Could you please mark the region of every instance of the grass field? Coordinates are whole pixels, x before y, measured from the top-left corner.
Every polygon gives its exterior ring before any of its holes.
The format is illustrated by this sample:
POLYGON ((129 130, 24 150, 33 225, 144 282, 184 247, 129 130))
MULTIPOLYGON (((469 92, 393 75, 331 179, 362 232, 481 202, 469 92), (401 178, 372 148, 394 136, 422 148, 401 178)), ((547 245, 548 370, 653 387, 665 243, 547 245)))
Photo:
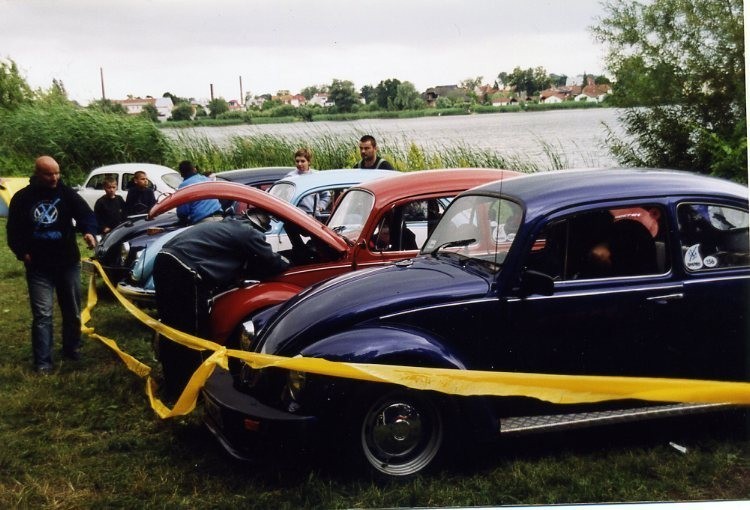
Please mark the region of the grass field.
MULTIPOLYGON (((517 439, 467 454, 439 472, 402 482, 380 483, 337 464, 336 451, 283 464, 268 458, 255 466, 232 461, 201 425, 199 411, 183 418, 162 421, 151 411, 144 390, 144 381, 126 369, 105 345, 85 337, 82 362, 59 361, 52 376, 41 377, 32 372, 29 333, 30 317, 23 268, 6 247, 4 218, 0 218, 0 302, 2 358, 0 362, 0 392, 3 404, 0 427, 0 508, 341 508, 470 506, 671 500, 750 499, 750 447, 744 415, 732 413, 517 439), (668 443, 673 442, 688 449, 683 454, 668 443)), ((91 324, 97 332, 115 339, 122 348, 155 368, 148 329, 130 317, 101 287, 91 324)))

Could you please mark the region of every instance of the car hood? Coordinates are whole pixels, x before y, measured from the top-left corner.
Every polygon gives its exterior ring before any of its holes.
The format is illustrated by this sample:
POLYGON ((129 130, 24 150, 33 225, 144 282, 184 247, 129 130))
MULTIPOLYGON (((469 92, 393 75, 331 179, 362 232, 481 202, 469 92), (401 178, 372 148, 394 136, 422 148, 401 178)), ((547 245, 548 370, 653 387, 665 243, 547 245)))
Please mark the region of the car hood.
POLYGON ((259 347, 262 352, 290 356, 297 355, 312 343, 370 320, 427 306, 435 306, 450 302, 486 296, 490 288, 489 277, 467 271, 458 265, 438 260, 428 256, 422 256, 392 265, 374 269, 357 271, 337 277, 315 286, 293 298, 272 318, 267 329, 261 332, 259 347))
POLYGON ((141 236, 147 236, 149 229, 155 229, 159 230, 176 226, 179 222, 176 214, 170 213, 153 219, 149 219, 142 217, 128 219, 120 224, 105 235, 97 245, 95 249, 96 257, 101 260, 112 250, 116 249, 119 251, 121 243, 132 240, 141 236))
POLYGON ((305 233, 323 242, 337 252, 345 252, 348 248, 346 241, 330 229, 291 204, 260 190, 240 184, 228 182, 211 181, 193 184, 180 189, 154 206, 149 213, 150 219, 186 203, 209 198, 216 198, 222 200, 230 200, 248 203, 267 211, 277 219, 285 223, 291 223, 298 227, 305 233))

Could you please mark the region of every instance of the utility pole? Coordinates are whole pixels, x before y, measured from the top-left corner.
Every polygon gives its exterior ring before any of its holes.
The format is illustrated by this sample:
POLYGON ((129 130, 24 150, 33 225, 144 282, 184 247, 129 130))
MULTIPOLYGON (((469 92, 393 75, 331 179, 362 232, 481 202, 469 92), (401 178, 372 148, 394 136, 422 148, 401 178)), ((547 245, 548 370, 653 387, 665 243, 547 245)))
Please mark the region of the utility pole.
POLYGON ((212 102, 214 99, 214 93, 213 84, 210 84, 210 96, 212 102))
POLYGON ((103 69, 104 68, 100 67, 100 77, 101 89, 102 101, 106 100, 105 90, 103 73, 103 69))
POLYGON ((240 74, 239 78, 240 96, 240 103, 243 107, 245 103, 245 101, 243 93, 242 76, 240 74))

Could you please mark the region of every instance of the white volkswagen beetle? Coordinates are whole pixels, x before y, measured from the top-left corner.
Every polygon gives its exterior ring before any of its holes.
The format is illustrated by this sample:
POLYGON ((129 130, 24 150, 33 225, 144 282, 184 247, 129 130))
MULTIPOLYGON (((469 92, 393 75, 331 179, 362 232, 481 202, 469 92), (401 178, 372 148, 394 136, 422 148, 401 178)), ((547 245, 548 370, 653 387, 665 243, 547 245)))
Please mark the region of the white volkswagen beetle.
POLYGON ((96 199, 104 195, 104 180, 109 177, 115 178, 117 182, 117 194, 125 198, 135 172, 141 170, 145 172, 158 200, 162 197, 174 192, 182 181, 182 177, 177 171, 166 166, 148 163, 122 163, 103 166, 92 170, 86 178, 83 185, 76 187, 77 191, 86 201, 93 210, 96 199))

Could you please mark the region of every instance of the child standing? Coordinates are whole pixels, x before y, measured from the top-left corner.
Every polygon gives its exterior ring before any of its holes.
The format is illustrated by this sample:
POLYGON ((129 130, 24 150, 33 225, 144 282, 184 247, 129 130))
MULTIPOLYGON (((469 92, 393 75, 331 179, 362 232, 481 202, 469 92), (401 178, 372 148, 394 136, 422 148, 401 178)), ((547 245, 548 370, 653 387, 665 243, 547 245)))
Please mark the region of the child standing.
POLYGON ((104 180, 104 185, 105 195, 101 197, 95 202, 94 211, 97 221, 99 234, 105 234, 119 224, 123 218, 123 210, 125 206, 125 202, 123 198, 116 194, 117 186, 117 181, 113 178, 109 177, 104 180))

